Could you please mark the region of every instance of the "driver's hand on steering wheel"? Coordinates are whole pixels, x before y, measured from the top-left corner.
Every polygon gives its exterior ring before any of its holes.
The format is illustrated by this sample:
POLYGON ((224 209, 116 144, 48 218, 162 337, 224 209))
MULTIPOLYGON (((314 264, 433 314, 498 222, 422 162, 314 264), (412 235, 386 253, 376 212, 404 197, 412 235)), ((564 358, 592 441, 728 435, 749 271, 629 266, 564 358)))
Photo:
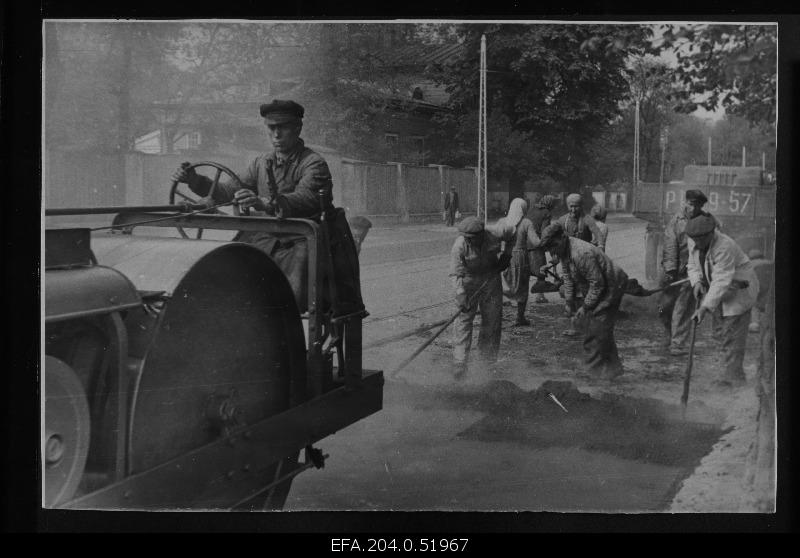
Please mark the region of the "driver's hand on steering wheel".
POLYGON ((242 209, 253 208, 259 211, 266 211, 267 207, 263 199, 256 195, 256 193, 248 189, 239 189, 234 194, 234 200, 242 209))
POLYGON ((190 185, 196 182, 198 176, 194 169, 189 167, 189 162, 185 162, 173 173, 172 177, 173 181, 189 184, 190 185))

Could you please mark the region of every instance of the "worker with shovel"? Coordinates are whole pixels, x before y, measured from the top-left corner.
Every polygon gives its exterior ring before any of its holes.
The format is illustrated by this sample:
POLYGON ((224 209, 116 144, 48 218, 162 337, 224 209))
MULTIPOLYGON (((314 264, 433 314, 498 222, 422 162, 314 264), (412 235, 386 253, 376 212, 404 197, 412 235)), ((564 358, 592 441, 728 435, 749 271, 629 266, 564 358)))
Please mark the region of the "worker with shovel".
POLYGON ((472 342, 473 322, 476 314, 480 309, 481 321, 478 348, 481 359, 490 365, 496 361, 500 343, 502 318, 502 287, 500 273, 509 266, 515 233, 515 228, 505 226, 502 219, 498 225, 485 227, 483 221, 475 217, 467 217, 458 224, 459 235, 456 239, 451 251, 450 275, 455 292, 455 302, 460 312, 454 321, 453 354, 453 373, 456 378, 463 377, 467 369, 467 362, 472 342), (501 241, 506 241, 507 250, 501 252, 501 241))
POLYGON ((711 314, 716 327, 714 327, 723 354, 724 370, 722 378, 715 383, 722 387, 737 387, 743 385, 746 380, 743 368, 743 361, 751 311, 758 297, 759 283, 753 264, 736 242, 716 229, 716 221, 711 215, 700 215, 688 221, 685 231, 688 238, 688 275, 695 298, 702 298, 692 318, 698 325, 706 314, 711 314))
POLYGON ((614 335, 615 320, 628 282, 627 274, 612 261, 600 248, 578 238, 569 236, 559 222, 552 224, 543 231, 540 245, 559 258, 563 269, 562 275, 567 313, 574 315, 575 322, 584 330, 584 342, 585 362, 590 373, 596 377, 610 380, 624 373, 618 353, 614 335), (575 309, 578 290, 584 293, 582 306, 575 309))
POLYGON ((687 354, 686 346, 690 331, 690 320, 696 308, 691 285, 687 282, 677 286, 667 286, 687 277, 687 268, 689 256, 685 228, 690 219, 700 215, 710 215, 701 209, 708 200, 701 190, 691 189, 685 192, 685 202, 681 210, 671 218, 665 229, 662 257, 662 287, 665 287, 660 297, 658 308, 659 317, 666 331, 665 346, 672 356, 682 356, 687 354))

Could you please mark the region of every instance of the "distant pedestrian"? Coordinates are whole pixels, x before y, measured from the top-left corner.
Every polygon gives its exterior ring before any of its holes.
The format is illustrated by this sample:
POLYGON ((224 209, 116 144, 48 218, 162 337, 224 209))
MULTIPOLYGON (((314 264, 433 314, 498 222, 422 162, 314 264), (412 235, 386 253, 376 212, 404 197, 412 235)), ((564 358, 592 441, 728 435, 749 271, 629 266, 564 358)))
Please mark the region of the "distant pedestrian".
POLYGON ((529 293, 529 288, 531 271, 529 249, 539 247, 539 237, 535 232, 532 222, 525 217, 527 210, 527 204, 523 198, 514 198, 511 203, 508 214, 503 220, 503 226, 513 230, 515 236, 512 245, 510 266, 502 272, 503 295, 517 302, 517 309, 516 326, 526 326, 530 324, 525 315, 529 293))
POLYGON ((445 198, 444 203, 445 220, 446 226, 453 226, 456 220, 460 218, 459 203, 459 197, 455 187, 451 187, 445 198))
POLYGON ((597 203, 591 208, 590 215, 594 220, 599 231, 599 235, 593 235, 592 244, 593 244, 605 252, 606 245, 608 234, 608 226, 605 222, 607 214, 606 209, 597 203))
POLYGON ((502 319, 502 290, 500 274, 511 263, 510 243, 515 238, 513 229, 496 226, 487 228, 481 220, 475 217, 467 217, 458 224, 459 235, 456 239, 451 250, 450 274, 455 292, 456 306, 461 312, 454 322, 453 341, 454 374, 458 379, 466 373, 472 340, 473 321, 479 309, 481 316, 481 325, 478 343, 479 355, 489 366, 496 361, 500 343, 502 319), (508 251, 501 251, 501 241, 506 241, 508 251))
MULTIPOLYGON (((551 224, 552 216, 552 210, 559 201, 553 196, 546 193, 528 213, 528 218, 532 223, 535 234, 540 238, 544 229, 551 224)), ((545 250, 540 247, 530 252, 530 262, 531 274, 535 276, 537 280, 542 282, 546 279, 545 275, 541 270, 547 263, 547 255, 545 250)), ((533 301, 537 303, 546 303, 547 299, 541 291, 533 301)))
POLYGON ((555 222, 544 230, 540 245, 550 250, 553 255, 558 257, 563 267, 565 310, 584 331, 584 343, 585 362, 589 372, 597 378, 612 379, 624 373, 614 337, 614 325, 628 279, 627 274, 597 247, 578 238, 567 235, 561 223, 555 222), (584 294, 582 306, 577 307, 577 294, 581 290, 584 294))
MULTIPOLYGON (((666 287, 674 282, 688 278, 687 270, 689 254, 685 229, 689 220, 699 215, 709 215, 701 209, 708 200, 702 191, 696 189, 686 190, 684 204, 680 211, 671 218, 664 231, 664 241, 661 262, 663 273, 660 287, 666 287)), ((690 333, 690 320, 695 308, 695 301, 692 295, 692 287, 688 282, 684 284, 667 288, 660 294, 658 308, 659 318, 666 331, 665 345, 672 356, 682 356, 688 354, 687 344, 690 333)))
POLYGON ((723 387, 736 387, 744 384, 746 380, 743 363, 751 311, 757 300, 759 289, 759 281, 752 263, 735 241, 717 230, 715 219, 709 215, 700 215, 691 219, 686 225, 685 232, 688 237, 688 274, 698 306, 692 318, 699 324, 706 314, 711 314, 717 339, 721 346, 724 362, 724 372, 717 384, 723 387))

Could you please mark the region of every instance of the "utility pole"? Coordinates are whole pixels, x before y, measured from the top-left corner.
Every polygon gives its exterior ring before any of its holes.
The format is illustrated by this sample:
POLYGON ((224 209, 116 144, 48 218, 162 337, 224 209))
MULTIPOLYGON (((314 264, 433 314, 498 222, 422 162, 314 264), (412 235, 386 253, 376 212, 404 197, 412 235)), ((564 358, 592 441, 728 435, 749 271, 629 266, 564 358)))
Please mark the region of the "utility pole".
POLYGON ((669 134, 668 128, 664 128, 661 133, 660 139, 661 141, 661 153, 660 176, 660 184, 663 184, 664 177, 665 152, 666 148, 669 134))
POLYGON ((488 178, 487 169, 487 138, 486 123, 487 103, 486 90, 487 86, 486 81, 486 36, 482 35, 481 40, 480 63, 480 78, 479 107, 478 116, 479 122, 478 155, 478 190, 477 205, 476 209, 478 218, 482 218, 486 224, 488 205, 487 201, 488 187, 487 182, 488 178))
POLYGON ((711 136, 709 136, 708 141, 708 167, 711 167, 712 163, 711 151, 712 147, 712 140, 711 136))
POLYGON ((740 166, 745 167, 746 165, 746 146, 743 145, 742 148, 742 165, 740 166))
POLYGON ((635 125, 634 142, 633 165, 633 183, 634 187, 638 184, 640 176, 639 161, 639 151, 640 147, 639 145, 640 123, 640 100, 637 96, 635 107, 635 125))

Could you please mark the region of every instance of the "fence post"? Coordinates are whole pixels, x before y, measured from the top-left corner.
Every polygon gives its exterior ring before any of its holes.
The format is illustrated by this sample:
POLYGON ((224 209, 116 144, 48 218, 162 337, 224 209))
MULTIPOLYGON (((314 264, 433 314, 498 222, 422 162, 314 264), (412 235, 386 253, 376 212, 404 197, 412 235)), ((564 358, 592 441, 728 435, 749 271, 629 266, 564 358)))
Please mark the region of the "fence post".
POLYGON ((390 164, 395 164, 397 167, 397 189, 396 202, 399 221, 402 223, 408 223, 410 219, 408 204, 408 199, 405 178, 403 172, 403 163, 390 162, 390 164))
POLYGON ((431 164, 430 167, 435 167, 438 169, 439 183, 440 197, 440 201, 439 210, 443 212, 445 197, 448 194, 445 182, 444 167, 448 165, 436 164, 431 164))

